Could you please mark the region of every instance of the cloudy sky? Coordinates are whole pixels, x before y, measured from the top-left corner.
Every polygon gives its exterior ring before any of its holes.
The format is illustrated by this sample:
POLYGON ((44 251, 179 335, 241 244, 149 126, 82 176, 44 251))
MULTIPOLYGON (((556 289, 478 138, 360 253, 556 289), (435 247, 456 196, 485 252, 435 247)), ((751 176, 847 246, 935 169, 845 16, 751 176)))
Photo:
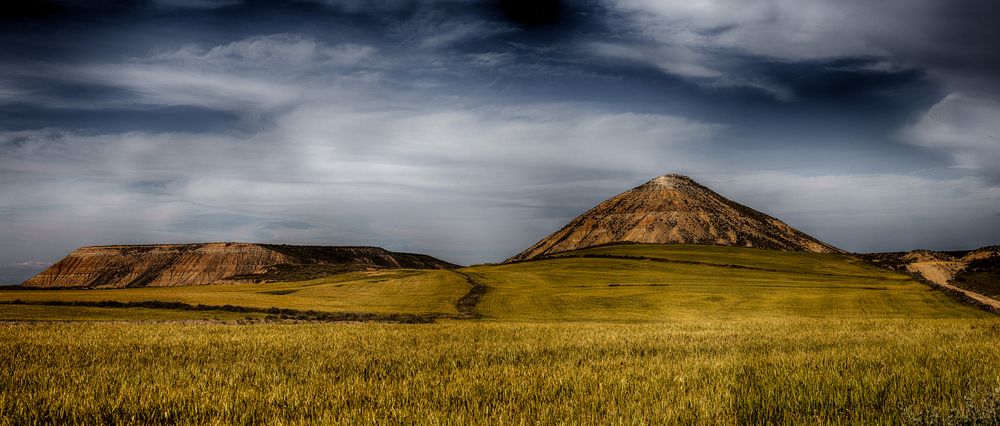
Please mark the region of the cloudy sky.
POLYGON ((527 247, 598 202, 663 173, 683 173, 737 201, 776 216, 818 238, 850 251, 974 248, 1000 241, 1000 10, 991 0, 744 0, 468 1, 346 0, 271 2, 228 0, 119 1, 6 1, 0 12, 0 282, 17 283, 81 245, 213 241, 245 241, 382 246, 392 250, 422 252, 463 264, 501 260, 527 247))

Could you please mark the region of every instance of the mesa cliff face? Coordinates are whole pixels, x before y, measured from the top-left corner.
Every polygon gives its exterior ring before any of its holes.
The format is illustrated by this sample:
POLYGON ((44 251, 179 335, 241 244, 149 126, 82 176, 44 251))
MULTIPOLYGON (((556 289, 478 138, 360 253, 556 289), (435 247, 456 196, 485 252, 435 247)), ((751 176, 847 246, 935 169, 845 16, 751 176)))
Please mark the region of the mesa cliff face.
POLYGON ((21 285, 28 287, 53 288, 116 288, 201 285, 230 281, 266 280, 267 275, 279 269, 283 270, 321 267, 342 272, 352 270, 406 268, 433 269, 448 269, 456 266, 425 255, 390 252, 377 247, 339 247, 271 245, 244 243, 206 243, 202 244, 134 245, 82 247, 21 285))
POLYGON ((842 251, 801 232, 777 219, 727 199, 685 176, 671 174, 655 178, 645 184, 607 200, 578 217, 562 228, 507 261, 526 260, 539 256, 612 243, 686 243, 753 247, 778 250, 829 253, 842 251))

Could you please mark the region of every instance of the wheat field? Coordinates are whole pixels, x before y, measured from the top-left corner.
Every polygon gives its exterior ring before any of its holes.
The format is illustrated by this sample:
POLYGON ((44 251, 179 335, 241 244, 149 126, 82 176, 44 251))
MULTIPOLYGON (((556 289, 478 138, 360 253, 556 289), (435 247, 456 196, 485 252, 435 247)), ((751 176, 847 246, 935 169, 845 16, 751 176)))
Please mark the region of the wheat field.
POLYGON ((85 291, 10 291, 0 294, 1 301, 151 300, 149 294, 188 301, 356 311, 439 313, 434 323, 284 321, 259 313, 19 304, 0 304, 0 386, 0 424, 888 424, 999 424, 1000 410, 1000 317, 962 304, 907 277, 871 267, 851 257, 692 246, 596 248, 548 260, 427 274, 411 271, 336 277, 311 282, 176 289, 85 291), (455 303, 470 289, 463 273, 488 289, 475 307, 479 319, 454 319, 455 303))
POLYGON ((498 424, 875 424, 930 423, 937 418, 993 424, 1000 420, 997 403, 1000 329, 994 320, 800 320, 647 324, 568 323, 555 324, 460 322, 423 325, 377 324, 150 324, 112 323, 17 324, 0 327, 0 420, 9 425, 66 423, 305 424, 319 423, 498 424))

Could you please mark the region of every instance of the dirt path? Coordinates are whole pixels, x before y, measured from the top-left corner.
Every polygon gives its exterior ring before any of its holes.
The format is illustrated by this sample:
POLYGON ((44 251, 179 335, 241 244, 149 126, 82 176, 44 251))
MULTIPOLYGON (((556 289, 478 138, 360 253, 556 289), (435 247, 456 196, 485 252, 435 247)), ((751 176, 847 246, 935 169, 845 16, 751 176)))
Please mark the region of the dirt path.
POLYGON ((451 271, 464 277, 467 283, 471 285, 470 291, 456 302, 456 307, 460 314, 460 318, 482 318, 481 314, 477 313, 475 309, 478 304, 489 288, 475 280, 470 274, 456 271, 451 271))
POLYGON ((907 265, 907 271, 918 273, 931 282, 947 289, 959 292, 978 302, 989 306, 996 310, 1000 311, 1000 301, 981 294, 954 286, 948 283, 962 267, 961 262, 918 262, 907 265))

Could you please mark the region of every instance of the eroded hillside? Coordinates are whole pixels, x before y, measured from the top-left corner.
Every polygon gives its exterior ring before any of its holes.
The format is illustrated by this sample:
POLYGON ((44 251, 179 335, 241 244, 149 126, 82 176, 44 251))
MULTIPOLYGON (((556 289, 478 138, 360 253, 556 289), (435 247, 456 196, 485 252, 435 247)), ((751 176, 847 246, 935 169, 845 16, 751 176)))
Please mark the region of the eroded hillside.
POLYGON ((41 273, 23 283, 24 287, 58 288, 117 288, 203 285, 224 282, 269 281, 279 279, 306 279, 321 275, 357 270, 406 268, 423 269, 450 269, 456 266, 425 255, 392 252, 376 247, 342 247, 271 245, 229 242, 194 244, 99 246, 79 248, 41 273))
POLYGON ((574 219, 564 227, 507 261, 526 260, 539 256, 613 243, 635 243, 678 244, 688 243, 827 253, 840 253, 839 249, 797 230, 775 218, 725 198, 685 176, 671 174, 658 177, 640 186, 609 199, 574 219))

